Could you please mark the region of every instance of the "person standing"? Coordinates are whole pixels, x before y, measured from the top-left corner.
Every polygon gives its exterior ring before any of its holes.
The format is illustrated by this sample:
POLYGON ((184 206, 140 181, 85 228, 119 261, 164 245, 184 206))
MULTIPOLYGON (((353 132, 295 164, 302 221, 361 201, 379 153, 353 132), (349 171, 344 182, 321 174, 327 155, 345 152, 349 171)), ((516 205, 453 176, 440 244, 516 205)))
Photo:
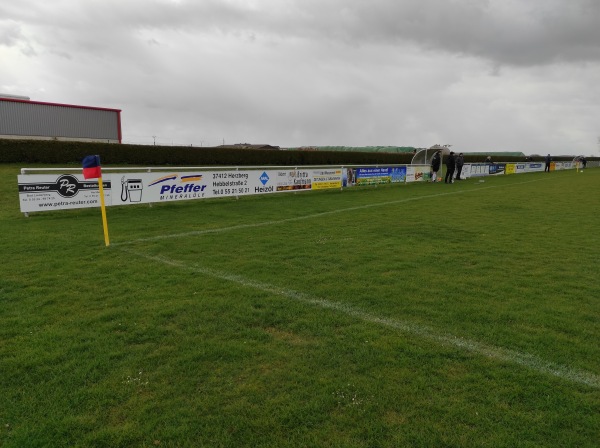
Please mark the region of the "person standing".
POLYGON ((582 156, 581 158, 582 170, 586 168, 587 162, 586 158, 584 157, 586 156, 582 156))
POLYGON ((453 183, 453 176, 455 171, 456 163, 455 157, 453 152, 452 150, 446 160, 446 165, 447 169, 445 179, 445 183, 453 183))
POLYGON ((441 164, 441 158, 440 153, 441 152, 437 151, 432 158, 431 163, 431 181, 436 183, 437 179, 437 174, 440 168, 441 164))
POLYGON ((456 180, 462 180, 460 176, 461 176, 462 170, 464 163, 464 157, 462 152, 457 156, 456 161, 456 180))
POLYGON ((545 159, 545 172, 550 172, 550 166, 552 159, 550 154, 548 154, 545 159))

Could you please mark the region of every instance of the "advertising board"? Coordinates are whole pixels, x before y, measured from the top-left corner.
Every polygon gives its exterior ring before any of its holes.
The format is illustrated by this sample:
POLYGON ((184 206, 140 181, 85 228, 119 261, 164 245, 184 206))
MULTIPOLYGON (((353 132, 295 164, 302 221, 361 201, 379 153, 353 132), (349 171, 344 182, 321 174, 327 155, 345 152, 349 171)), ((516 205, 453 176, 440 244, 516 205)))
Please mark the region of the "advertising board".
MULTIPOLYGON (((82 175, 68 174, 35 174, 31 175, 18 175, 18 182, 20 211, 25 213, 51 210, 61 210, 94 207, 100 207, 98 180, 84 180, 82 175)), ((107 179, 103 179, 104 196, 106 204, 110 204, 112 199, 111 182, 107 179)))
MULTIPOLYGON (((146 172, 136 171, 104 174, 103 185, 105 193, 105 202, 106 206, 126 205, 224 197, 228 197, 296 191, 320 190, 342 187, 342 168, 300 169, 283 169, 224 170, 165 171, 146 172)), ((58 210, 100 206, 99 193, 97 180, 85 181, 80 174, 23 174, 18 176, 20 210, 25 213, 49 210, 58 210)))

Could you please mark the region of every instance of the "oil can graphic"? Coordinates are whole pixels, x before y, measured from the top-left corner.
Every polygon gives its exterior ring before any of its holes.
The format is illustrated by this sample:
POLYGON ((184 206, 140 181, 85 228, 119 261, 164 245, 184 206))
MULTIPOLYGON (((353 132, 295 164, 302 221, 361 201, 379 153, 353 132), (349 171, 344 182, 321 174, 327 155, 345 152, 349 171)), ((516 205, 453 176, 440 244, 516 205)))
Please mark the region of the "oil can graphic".
POLYGON ((141 179, 125 179, 124 175, 121 180, 122 189, 121 190, 121 202, 141 202, 142 196, 143 187, 143 183, 141 179))

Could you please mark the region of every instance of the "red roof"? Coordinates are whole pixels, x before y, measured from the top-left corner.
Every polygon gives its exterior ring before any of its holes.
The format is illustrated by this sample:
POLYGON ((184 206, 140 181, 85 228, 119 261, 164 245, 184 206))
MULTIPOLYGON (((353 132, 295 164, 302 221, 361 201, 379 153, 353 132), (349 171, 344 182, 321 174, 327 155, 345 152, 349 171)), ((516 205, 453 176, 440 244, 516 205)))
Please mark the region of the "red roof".
POLYGON ((117 112, 121 112, 121 109, 107 108, 88 106, 75 105, 58 103, 43 102, 37 101, 26 100, 11 98, 6 98, 0 97, 0 101, 18 102, 19 103, 34 104, 41 105, 56 106, 74 108, 84 109, 97 110, 117 112))

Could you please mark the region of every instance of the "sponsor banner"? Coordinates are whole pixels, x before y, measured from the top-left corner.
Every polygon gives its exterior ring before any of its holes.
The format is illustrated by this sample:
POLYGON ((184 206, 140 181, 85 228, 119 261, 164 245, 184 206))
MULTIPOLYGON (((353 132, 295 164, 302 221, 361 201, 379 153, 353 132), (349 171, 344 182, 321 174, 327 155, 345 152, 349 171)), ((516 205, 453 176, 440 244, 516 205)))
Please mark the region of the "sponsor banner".
POLYGON ((518 164, 514 164, 515 173, 518 174, 525 173, 526 171, 526 164, 522 163, 516 163, 518 164))
POLYGON ((343 187, 350 187, 354 185, 355 175, 354 169, 352 168, 343 168, 342 171, 342 183, 343 187))
POLYGON ((430 168, 427 166, 421 166, 418 165, 414 166, 407 166, 406 175, 406 183, 413 182, 428 181, 431 179, 430 168))
POLYGON ((219 191, 225 195, 235 188, 238 179, 229 179, 225 176, 212 178, 208 172, 154 172, 146 173, 134 172, 128 173, 113 174, 113 183, 120 194, 115 194, 113 205, 124 205, 161 202, 167 202, 179 200, 196 199, 206 197, 209 193, 213 196, 218 196, 219 191))
POLYGON ((470 167, 470 177, 478 177, 485 176, 489 175, 489 164, 477 163, 479 164, 471 164, 470 167))
POLYGON ((356 172, 355 185, 367 185, 382 184, 391 183, 390 171, 388 167, 377 167, 373 168, 357 168, 356 172))
MULTIPOLYGON (((106 174, 103 179, 105 194, 105 204, 109 206, 154 203, 223 197, 230 197, 292 191, 306 191, 314 189, 342 188, 342 168, 335 167, 309 170, 291 169, 246 170, 161 172, 131 172, 106 174)), ((89 207, 96 207, 100 205, 97 180, 84 181, 80 175, 66 174, 44 175, 18 175, 20 204, 22 212, 31 212, 89 207)))
POLYGON ((405 166, 401 166, 399 167, 391 167, 390 170, 390 174, 391 182, 394 183, 404 183, 406 182, 407 172, 407 167, 405 166))
POLYGON ((497 175, 504 174, 506 166, 506 164, 504 163, 493 163, 488 165, 489 169, 489 174, 492 175, 497 175))
POLYGON ((462 168, 461 175, 460 174, 461 179, 469 179, 467 178, 471 177, 471 164, 464 164, 462 168))
POLYGON ((525 172, 535 172, 544 171, 545 167, 545 163, 541 163, 537 162, 538 163, 530 163, 526 164, 525 172))
POLYGON ((570 161, 568 162, 555 162, 555 169, 558 170, 564 170, 571 169, 576 167, 576 163, 570 161))
POLYGON ((120 194, 115 194, 111 205, 123 205, 145 203, 169 202, 173 201, 249 195, 255 194, 274 193, 278 176, 278 172, 274 170, 242 170, 220 171, 200 171, 162 173, 161 172, 139 173, 141 172, 113 174, 113 182, 116 188, 120 188, 120 194))
POLYGON ((330 189, 335 188, 342 189, 342 168, 333 168, 331 169, 318 169, 312 171, 312 190, 330 189))
MULTIPOLYGON (((104 174, 103 181, 106 206, 123 205, 263 194, 280 192, 337 189, 354 185, 367 185, 393 183, 416 182, 430 180, 430 167, 425 164, 404 166, 347 168, 337 167, 310 169, 293 168, 209 171, 204 170, 175 172, 133 172, 104 174)), ((18 184, 20 208, 23 213, 51 210, 73 209, 100 206, 98 180, 86 180, 79 174, 60 174, 27 174, 18 176, 18 184)), ((504 164, 464 164, 461 177, 465 178, 491 175, 544 171, 545 162, 527 162, 504 164)), ((575 162, 555 162, 552 167, 557 170, 575 168, 575 162)))
MULTIPOLYGON (((229 170, 227 171, 210 171, 197 173, 202 177, 197 184, 199 186, 207 185, 201 192, 205 194, 198 197, 198 199, 222 197, 231 197, 257 194, 274 193, 276 190, 276 183, 278 180, 278 172, 275 170, 229 170)), ((183 181, 191 177, 189 173, 181 173, 179 178, 183 181)), ((195 177, 192 172, 191 179, 195 177)))
MULTIPOLYGON (((53 210, 75 209, 100 206, 99 188, 97 179, 85 180, 82 175, 74 174, 41 174, 39 175, 18 175, 18 184, 20 209, 23 213, 53 210)), ((111 205, 111 183, 109 179, 103 179, 104 196, 106 205, 111 205)))
POLYGON ((277 171, 276 187, 276 191, 281 192, 279 191, 302 190, 311 190, 313 174, 308 170, 301 170, 295 169, 293 170, 281 170, 277 171))
POLYGON ((369 185, 393 183, 402 183, 406 182, 407 176, 407 166, 398 166, 396 167, 356 168, 354 177, 356 185, 369 185))
POLYGON ((303 191, 331 188, 342 188, 342 168, 312 170, 291 169, 204 171, 164 173, 130 173, 120 174, 120 182, 114 182, 121 185, 121 193, 119 197, 113 198, 113 205, 122 205, 136 203, 149 203, 196 199, 204 199, 220 197, 230 197, 280 192, 303 191))

